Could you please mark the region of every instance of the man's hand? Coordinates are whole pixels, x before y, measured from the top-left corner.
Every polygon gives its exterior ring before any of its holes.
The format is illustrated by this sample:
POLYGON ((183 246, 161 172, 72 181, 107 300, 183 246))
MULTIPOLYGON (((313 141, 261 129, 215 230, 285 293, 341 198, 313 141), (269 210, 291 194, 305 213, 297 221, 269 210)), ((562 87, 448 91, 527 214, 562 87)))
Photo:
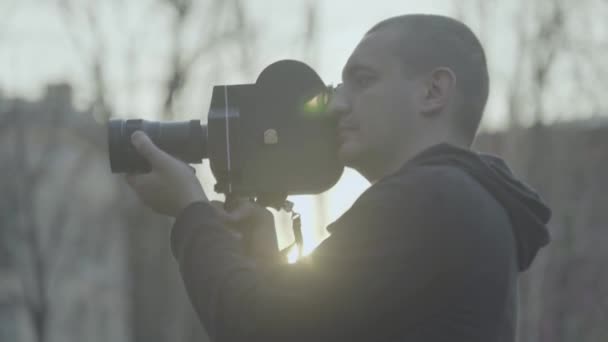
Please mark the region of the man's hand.
POLYGON ((273 215, 269 210, 247 199, 239 198, 231 202, 230 210, 224 210, 224 202, 214 201, 210 202, 218 211, 227 225, 240 234, 246 244, 248 254, 260 261, 272 263, 283 262, 279 253, 278 244, 273 215))
POLYGON ((137 151, 147 160, 151 167, 151 172, 146 174, 128 175, 127 182, 135 191, 144 204, 159 213, 175 217, 191 203, 199 201, 208 201, 200 183, 196 177, 192 167, 161 150, 152 142, 146 134, 140 131, 135 131, 131 137, 132 142, 137 151))

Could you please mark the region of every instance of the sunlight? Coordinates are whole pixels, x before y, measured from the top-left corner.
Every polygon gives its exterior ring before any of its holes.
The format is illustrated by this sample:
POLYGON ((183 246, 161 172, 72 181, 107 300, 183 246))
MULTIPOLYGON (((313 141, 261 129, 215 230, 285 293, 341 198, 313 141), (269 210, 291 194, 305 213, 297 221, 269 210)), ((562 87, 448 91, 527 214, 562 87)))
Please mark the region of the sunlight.
POLYGON ((288 262, 289 264, 293 264, 296 263, 299 258, 299 250, 298 246, 294 245, 290 248, 290 249, 287 255, 288 262))
MULTIPOLYGON (((294 211, 298 212, 301 216, 301 221, 303 244, 301 251, 302 256, 310 255, 321 242, 328 237, 326 226, 340 217, 352 204, 355 200, 369 185, 367 181, 355 171, 347 168, 337 184, 325 193, 324 207, 320 208, 318 205, 319 197, 311 195, 291 196, 288 199, 294 203, 294 211)), ((277 229, 277 235, 280 248, 284 248, 294 242, 294 237, 291 228, 291 221, 285 219, 285 215, 274 212, 277 229)), ((298 248, 294 246, 289 251, 287 255, 289 263, 295 263, 300 257, 298 248)))

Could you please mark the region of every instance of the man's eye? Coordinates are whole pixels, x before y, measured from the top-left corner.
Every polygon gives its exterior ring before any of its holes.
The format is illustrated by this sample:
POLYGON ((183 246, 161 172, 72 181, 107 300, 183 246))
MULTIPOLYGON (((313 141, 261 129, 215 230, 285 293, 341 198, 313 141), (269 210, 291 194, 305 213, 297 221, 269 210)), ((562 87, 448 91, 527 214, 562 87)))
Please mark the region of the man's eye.
POLYGON ((360 75, 356 75, 354 78, 355 83, 357 87, 361 88, 365 88, 369 86, 370 86, 374 79, 372 75, 362 74, 360 75))

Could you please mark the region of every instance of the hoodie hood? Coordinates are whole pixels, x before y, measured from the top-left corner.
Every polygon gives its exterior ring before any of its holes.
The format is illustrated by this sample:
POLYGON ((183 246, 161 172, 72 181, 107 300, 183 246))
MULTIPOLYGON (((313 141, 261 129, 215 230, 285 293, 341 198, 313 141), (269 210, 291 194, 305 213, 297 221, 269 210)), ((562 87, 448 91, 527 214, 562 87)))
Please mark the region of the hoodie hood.
POLYGON ((499 157, 487 154, 479 153, 444 143, 432 147, 422 152, 406 163, 406 167, 429 165, 443 165, 457 167, 467 172, 492 194, 505 209, 510 218, 517 248, 518 267, 521 272, 530 266, 538 251, 549 242, 549 235, 547 224, 551 216, 551 211, 536 191, 515 177, 505 162, 499 157))

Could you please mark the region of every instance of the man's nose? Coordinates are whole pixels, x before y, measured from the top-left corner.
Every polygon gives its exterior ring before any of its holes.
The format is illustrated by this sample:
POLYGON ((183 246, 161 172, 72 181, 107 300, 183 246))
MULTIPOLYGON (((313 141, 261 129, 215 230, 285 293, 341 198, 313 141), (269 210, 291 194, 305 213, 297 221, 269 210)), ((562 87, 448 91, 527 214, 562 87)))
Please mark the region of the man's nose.
POLYGON ((332 115, 338 118, 344 115, 349 113, 351 109, 350 102, 347 97, 344 91, 344 87, 342 85, 338 85, 334 91, 331 97, 328 107, 328 112, 332 115))

